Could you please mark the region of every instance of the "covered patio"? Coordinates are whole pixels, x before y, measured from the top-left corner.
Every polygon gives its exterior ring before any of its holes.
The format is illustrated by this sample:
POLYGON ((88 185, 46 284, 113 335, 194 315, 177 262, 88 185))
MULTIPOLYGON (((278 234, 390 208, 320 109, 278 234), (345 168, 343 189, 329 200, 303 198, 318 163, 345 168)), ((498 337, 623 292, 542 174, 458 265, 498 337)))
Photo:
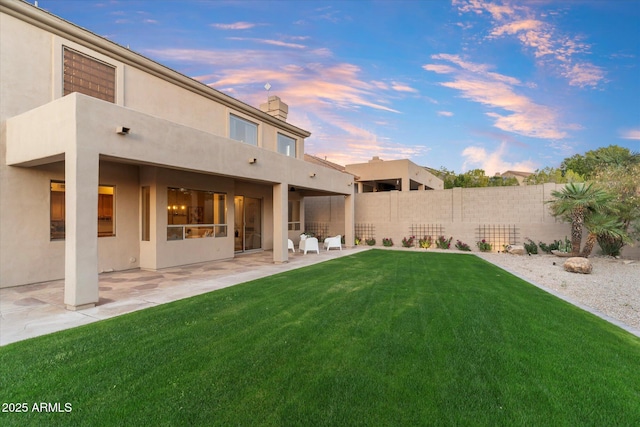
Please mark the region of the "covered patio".
POLYGON ((83 325, 177 300, 213 291, 256 279, 353 254, 370 248, 355 247, 340 251, 321 250, 320 254, 310 253, 304 255, 297 251, 290 254, 287 263, 273 264, 273 251, 261 251, 239 255, 229 260, 207 262, 152 271, 138 269, 109 273, 99 274, 99 302, 95 307, 79 311, 67 311, 64 302, 64 280, 0 289, 0 346, 10 343, 83 325))

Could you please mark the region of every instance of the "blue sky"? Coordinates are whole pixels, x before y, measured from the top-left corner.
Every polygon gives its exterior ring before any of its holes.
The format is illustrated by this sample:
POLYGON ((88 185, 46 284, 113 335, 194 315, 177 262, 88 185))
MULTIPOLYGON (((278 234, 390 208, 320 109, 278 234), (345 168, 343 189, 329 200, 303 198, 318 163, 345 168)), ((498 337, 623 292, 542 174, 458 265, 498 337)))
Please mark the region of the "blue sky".
POLYGON ((181 1, 38 0, 39 7, 257 107, 270 94, 280 96, 289 106, 289 122, 312 132, 306 143, 306 152, 342 164, 365 162, 376 154, 385 160, 408 158, 420 165, 462 171, 481 167, 490 175, 508 170, 532 170, 546 166, 557 166, 566 157, 613 143, 640 152, 640 0, 558 0, 498 1, 482 0, 374 1, 181 1), (268 94, 263 86, 268 82, 272 86, 268 94))

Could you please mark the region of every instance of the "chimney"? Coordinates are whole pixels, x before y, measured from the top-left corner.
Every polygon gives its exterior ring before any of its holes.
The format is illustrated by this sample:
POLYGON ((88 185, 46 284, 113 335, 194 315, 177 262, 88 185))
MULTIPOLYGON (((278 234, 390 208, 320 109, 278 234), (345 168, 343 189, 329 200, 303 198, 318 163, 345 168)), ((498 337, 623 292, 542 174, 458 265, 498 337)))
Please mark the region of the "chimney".
POLYGON ((369 163, 373 163, 382 162, 383 160, 378 156, 373 156, 371 160, 369 160, 369 163))
POLYGON ((288 112, 288 105, 281 101, 281 99, 277 96, 269 96, 268 102, 260 105, 260 110, 283 121, 286 121, 288 112))

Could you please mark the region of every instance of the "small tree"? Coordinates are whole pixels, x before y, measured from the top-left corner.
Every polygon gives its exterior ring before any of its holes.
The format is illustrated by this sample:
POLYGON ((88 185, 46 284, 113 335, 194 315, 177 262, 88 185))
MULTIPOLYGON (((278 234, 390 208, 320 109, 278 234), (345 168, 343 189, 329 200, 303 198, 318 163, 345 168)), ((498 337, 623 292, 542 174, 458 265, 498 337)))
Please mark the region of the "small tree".
POLYGON ((610 193, 614 195, 614 203, 610 205, 615 208, 613 213, 623 225, 623 229, 630 238, 626 241, 621 238, 604 234, 598 236, 598 242, 605 255, 619 255, 622 248, 626 243, 631 243, 635 240, 640 240, 640 231, 636 226, 640 225, 640 162, 633 164, 633 159, 638 159, 638 155, 631 155, 627 164, 620 165, 616 162, 610 164, 596 173, 596 180, 610 193))
POLYGON ((624 242, 628 242, 629 238, 624 228, 624 224, 619 221, 617 217, 606 213, 596 212, 588 215, 585 219, 585 226, 588 231, 586 242, 580 254, 581 257, 589 257, 598 238, 604 236, 624 242))
POLYGON ((560 191, 553 191, 551 195, 555 198, 549 202, 550 204, 552 215, 563 218, 571 223, 571 231, 572 255, 577 256, 580 254, 581 244, 585 217, 592 213, 602 210, 613 197, 604 190, 596 186, 592 183, 569 183, 560 191))
POLYGON ((562 170, 557 168, 545 167, 545 168, 536 170, 535 172, 524 179, 524 183, 528 185, 538 185, 551 182, 559 184, 561 183, 578 182, 584 182, 584 178, 571 170, 563 172, 562 170))

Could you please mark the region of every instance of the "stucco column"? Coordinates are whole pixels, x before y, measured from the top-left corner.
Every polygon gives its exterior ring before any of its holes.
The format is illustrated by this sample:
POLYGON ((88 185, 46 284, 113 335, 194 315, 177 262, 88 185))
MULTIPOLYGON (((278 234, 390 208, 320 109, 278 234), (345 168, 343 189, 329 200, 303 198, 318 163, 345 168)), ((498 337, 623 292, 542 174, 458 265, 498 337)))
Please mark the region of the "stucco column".
POLYGON ((288 241, 288 184, 279 183, 273 185, 273 255, 274 263, 283 263, 288 262, 288 249, 287 245, 288 241))
POLYGON ((345 195, 345 218, 344 222, 345 226, 345 247, 353 247, 355 243, 355 194, 345 195))
POLYGON ((78 310, 95 306, 99 299, 98 270, 98 240, 97 235, 99 164, 98 153, 86 152, 77 149, 72 152, 67 152, 65 156, 65 284, 64 300, 67 309, 78 310))

